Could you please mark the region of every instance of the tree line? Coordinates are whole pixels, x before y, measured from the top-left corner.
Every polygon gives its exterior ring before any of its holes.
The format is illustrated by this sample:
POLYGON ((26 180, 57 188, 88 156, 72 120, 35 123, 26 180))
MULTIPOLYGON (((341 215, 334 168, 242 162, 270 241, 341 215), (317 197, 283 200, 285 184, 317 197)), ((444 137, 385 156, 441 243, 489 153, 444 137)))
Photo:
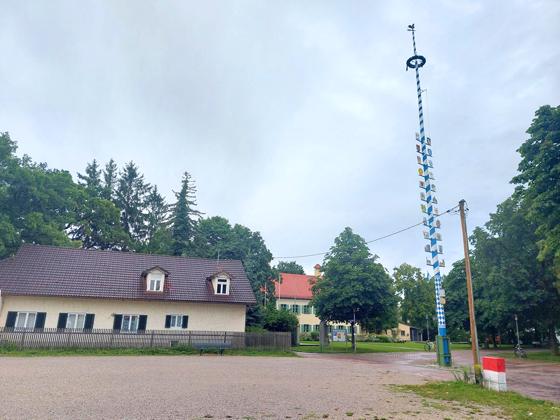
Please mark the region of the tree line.
MULTIPOLYGON (((68 171, 48 168, 46 164, 33 162, 29 156, 18 157, 16 144, 6 132, 0 135, 0 258, 14 253, 23 242, 67 246, 212 258, 241 259, 259 303, 248 311, 248 325, 270 326, 293 325, 294 320, 274 313, 274 281, 281 272, 304 273, 303 267, 293 261, 279 262, 275 268, 271 264, 273 257, 260 234, 220 216, 207 217, 197 208, 195 184, 190 174, 185 171, 173 203, 167 203, 155 185, 150 185, 134 163, 130 162, 119 169, 112 159, 102 167, 93 159, 75 181, 68 171), (268 302, 268 312, 263 309, 268 302)), ((529 137, 518 150, 521 156, 518 173, 511 181, 516 187, 514 193, 500 204, 484 226, 475 228, 470 238, 474 292, 479 336, 495 343, 498 336, 504 341, 512 342, 515 314, 525 341, 547 339, 557 353, 556 329, 560 321, 560 107, 543 106, 538 110, 528 131, 529 137)), ((435 297, 433 280, 423 275, 420 269, 406 264, 396 267, 391 275, 370 252, 364 239, 346 227, 324 258, 321 277, 313 284, 314 304, 321 320, 347 322, 354 319, 371 332, 395 326, 398 321, 435 331, 435 297)), ((457 261, 443 281, 447 302, 445 306, 449 334, 453 340, 467 340, 469 327, 465 282, 464 261, 457 261)))
MULTIPOLYGON (((136 163, 130 162, 119 168, 112 159, 103 166, 93 159, 75 181, 69 171, 49 168, 46 163, 36 163, 29 156, 17 157, 17 143, 7 133, 0 133, 0 259, 11 255, 24 243, 80 247, 86 249, 113 250, 209 258, 237 259, 242 261, 258 301, 263 303, 266 293, 272 295, 274 273, 271 266, 272 256, 260 234, 240 224, 231 224, 226 218, 218 216, 207 217, 197 208, 195 183, 188 172, 184 173, 173 202, 168 203, 155 185, 148 184, 136 163)), ((264 315, 256 306, 249 313, 249 322, 261 322, 264 315)))

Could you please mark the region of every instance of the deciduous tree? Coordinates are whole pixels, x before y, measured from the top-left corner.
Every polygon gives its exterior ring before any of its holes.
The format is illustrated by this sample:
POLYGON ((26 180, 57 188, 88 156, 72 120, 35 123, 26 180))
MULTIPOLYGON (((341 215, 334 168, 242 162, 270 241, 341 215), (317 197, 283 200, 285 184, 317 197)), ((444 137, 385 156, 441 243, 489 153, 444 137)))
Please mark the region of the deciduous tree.
POLYGON ((313 287, 313 304, 319 317, 323 321, 349 322, 354 319, 362 325, 376 318, 382 318, 396 309, 396 297, 393 288, 391 278, 382 265, 376 262, 377 256, 372 256, 364 239, 347 227, 337 238, 323 262, 323 277, 318 280, 313 287))

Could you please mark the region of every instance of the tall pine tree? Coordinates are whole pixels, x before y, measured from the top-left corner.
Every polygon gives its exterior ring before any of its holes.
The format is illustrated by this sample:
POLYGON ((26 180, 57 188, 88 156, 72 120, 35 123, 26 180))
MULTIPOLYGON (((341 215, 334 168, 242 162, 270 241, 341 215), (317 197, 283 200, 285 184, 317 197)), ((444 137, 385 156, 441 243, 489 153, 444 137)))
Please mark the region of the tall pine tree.
POLYGON ((102 197, 105 199, 114 201, 115 195, 115 191, 117 187, 117 183, 118 169, 116 164, 114 160, 110 159, 106 165, 103 171, 103 180, 102 197))
POLYGON ((121 211, 121 224, 126 233, 130 236, 134 248, 138 247, 143 243, 146 238, 147 229, 146 222, 147 215, 145 209, 146 199, 150 186, 144 180, 144 176, 140 174, 137 167, 133 162, 129 162, 120 174, 116 191, 116 203, 121 211))
POLYGON ((148 243, 151 243, 154 239, 158 231, 167 229, 169 222, 169 207, 164 198, 159 192, 156 185, 154 186, 146 198, 147 222, 146 230, 148 243))
POLYGON ((100 197, 102 190, 101 176, 102 172, 95 158, 94 160, 86 165, 85 174, 78 173, 78 184, 83 186, 95 197, 100 197))
POLYGON ((182 183, 180 191, 175 193, 177 201, 172 208, 171 228, 172 238, 172 255, 185 255, 190 251, 198 219, 202 213, 195 209, 196 205, 196 187, 189 172, 185 172, 182 179, 182 183))

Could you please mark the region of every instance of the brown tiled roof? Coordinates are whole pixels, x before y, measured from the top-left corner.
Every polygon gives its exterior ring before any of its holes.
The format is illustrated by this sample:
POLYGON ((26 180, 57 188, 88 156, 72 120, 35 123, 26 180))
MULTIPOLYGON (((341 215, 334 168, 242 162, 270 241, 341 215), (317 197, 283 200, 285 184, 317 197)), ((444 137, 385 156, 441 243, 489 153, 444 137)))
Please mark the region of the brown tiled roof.
POLYGON ((0 262, 0 289, 2 294, 21 295, 75 297, 161 300, 174 301, 217 302, 251 304, 255 303, 255 297, 241 262, 237 260, 214 260, 197 258, 166 256, 113 251, 88 250, 26 244, 21 247, 15 256, 0 262), (168 272, 164 293, 146 292, 142 272, 155 266, 160 267, 168 272), (231 276, 230 295, 214 295, 207 279, 217 272, 226 272, 231 276))

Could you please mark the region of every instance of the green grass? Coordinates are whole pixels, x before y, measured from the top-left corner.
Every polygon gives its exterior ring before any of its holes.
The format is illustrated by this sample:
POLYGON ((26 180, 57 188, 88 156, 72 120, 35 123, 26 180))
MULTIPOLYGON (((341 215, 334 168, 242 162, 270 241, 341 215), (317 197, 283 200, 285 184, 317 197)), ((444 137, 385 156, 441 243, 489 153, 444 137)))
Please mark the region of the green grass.
MULTIPOLYGON (((357 353, 375 353, 398 352, 403 352, 424 351, 424 342, 418 342, 390 343, 372 342, 357 342, 357 353)), ((323 352, 334 353, 352 353, 351 343, 337 342, 332 342, 328 347, 324 348, 323 352)), ((292 348, 292 350, 300 352, 308 352, 310 353, 321 352, 319 342, 309 341, 311 342, 303 342, 298 346, 292 348)), ((470 344, 452 344, 451 350, 466 349, 470 349, 470 344)))
MULTIPOLYGON (((161 348, 157 348, 97 349, 72 348, 56 349, 19 349, 16 347, 0 347, 0 357, 32 357, 55 356, 138 356, 161 355, 173 356, 190 355, 199 355, 199 351, 194 348, 177 346, 178 347, 161 348)), ((262 356, 285 357, 296 357, 295 353, 291 351, 269 350, 245 349, 233 349, 224 351, 224 355, 231 356, 262 356)), ((204 353, 216 354, 216 352, 209 351, 204 353)))
POLYGON ((437 400, 454 401, 471 408, 473 403, 478 405, 500 410, 503 414, 514 419, 540 419, 544 420, 555 419, 560 419, 560 406, 546 401, 537 400, 523 396, 514 392, 497 392, 483 388, 477 385, 456 381, 458 382, 434 382, 421 385, 404 385, 394 387, 397 389, 411 391, 423 397, 437 400))
MULTIPOLYGON (((528 360, 541 361, 555 363, 560 363, 560 355, 555 355, 548 351, 527 351, 527 359, 517 359, 520 360, 528 360)), ((517 358, 512 351, 508 352, 497 352, 491 356, 502 357, 508 359, 515 359, 517 358)))

